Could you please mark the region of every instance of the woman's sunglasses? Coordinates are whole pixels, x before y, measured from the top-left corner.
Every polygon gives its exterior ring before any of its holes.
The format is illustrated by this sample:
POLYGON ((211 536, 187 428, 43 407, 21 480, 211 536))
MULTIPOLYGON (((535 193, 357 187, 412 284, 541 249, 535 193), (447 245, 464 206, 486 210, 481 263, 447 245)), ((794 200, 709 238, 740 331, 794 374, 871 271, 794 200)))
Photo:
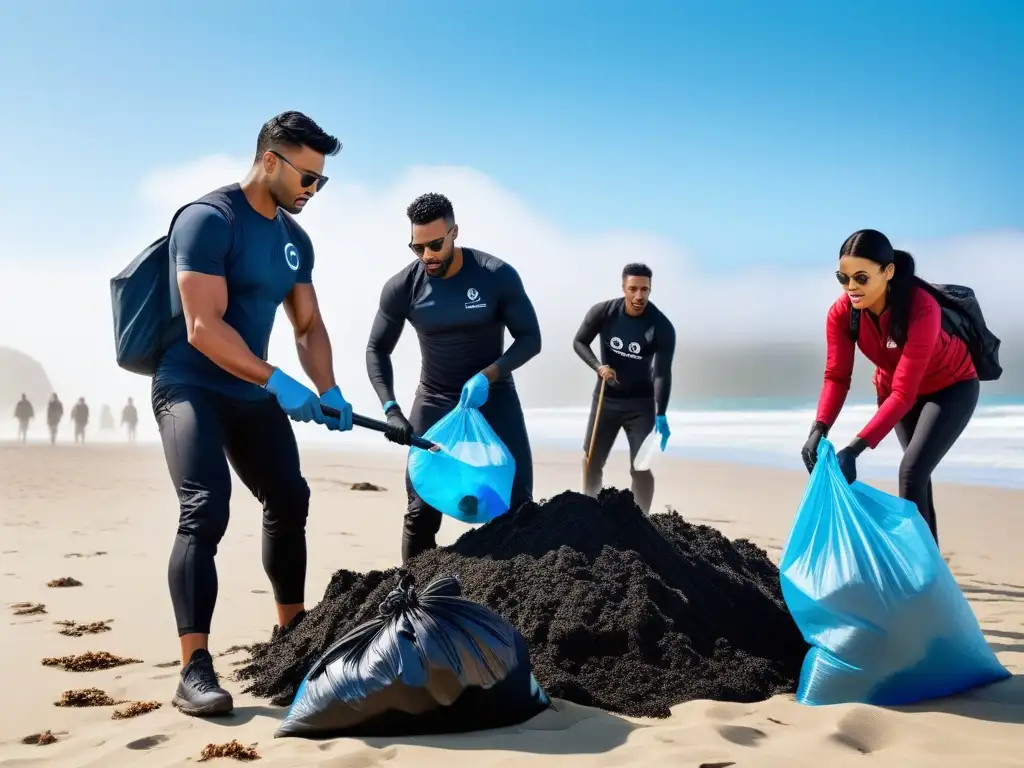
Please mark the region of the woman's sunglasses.
POLYGON ((859 273, 851 277, 841 272, 835 272, 838 281, 842 286, 846 286, 850 283, 851 279, 857 284, 864 287, 871 279, 871 276, 859 273))
POLYGON ((300 174, 300 185, 304 188, 309 188, 315 183, 317 192, 321 191, 328 181, 328 177, 301 170, 292 163, 277 151, 271 150, 269 151, 300 174))

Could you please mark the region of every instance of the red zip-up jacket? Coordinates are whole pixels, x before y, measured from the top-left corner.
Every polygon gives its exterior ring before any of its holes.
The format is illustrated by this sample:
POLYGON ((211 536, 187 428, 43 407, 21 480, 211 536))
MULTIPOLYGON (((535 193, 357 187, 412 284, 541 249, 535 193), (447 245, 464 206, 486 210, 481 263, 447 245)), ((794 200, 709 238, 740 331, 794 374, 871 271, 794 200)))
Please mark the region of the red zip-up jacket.
MULTIPOLYGON (((876 323, 867 310, 861 313, 857 346, 876 367, 873 380, 878 396, 879 410, 858 434, 873 450, 913 407, 918 397, 936 392, 963 381, 978 377, 967 345, 941 328, 941 309, 936 299, 923 288, 915 287, 909 314, 906 343, 901 351, 889 337, 890 311, 884 311, 876 323)), ((831 427, 840 413, 851 384, 856 346, 849 335, 851 302, 844 293, 830 308, 826 322, 827 356, 823 387, 818 401, 817 420, 831 427)))

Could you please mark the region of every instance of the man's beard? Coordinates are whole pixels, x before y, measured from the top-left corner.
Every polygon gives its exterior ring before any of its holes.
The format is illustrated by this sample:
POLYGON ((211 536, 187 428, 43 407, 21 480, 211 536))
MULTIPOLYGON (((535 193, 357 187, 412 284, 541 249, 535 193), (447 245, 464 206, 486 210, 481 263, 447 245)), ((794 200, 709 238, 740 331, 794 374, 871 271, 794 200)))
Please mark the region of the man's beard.
POLYGON ((443 277, 446 275, 450 268, 454 259, 455 251, 454 247, 453 247, 448 257, 438 262, 434 262, 429 266, 434 266, 438 268, 434 271, 428 270, 429 276, 443 277))

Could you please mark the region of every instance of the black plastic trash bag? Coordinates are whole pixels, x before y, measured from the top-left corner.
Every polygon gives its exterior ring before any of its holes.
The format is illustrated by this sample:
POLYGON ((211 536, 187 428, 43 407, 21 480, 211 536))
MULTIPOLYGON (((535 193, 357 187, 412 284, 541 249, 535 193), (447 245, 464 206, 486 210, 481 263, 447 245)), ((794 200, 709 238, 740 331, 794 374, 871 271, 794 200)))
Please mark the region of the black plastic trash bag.
POLYGON ((307 674, 275 736, 384 736, 463 732, 520 724, 547 708, 551 702, 533 676, 526 641, 513 626, 486 607, 461 597, 461 586, 455 577, 440 577, 418 593, 412 575, 406 575, 380 606, 380 616, 356 627, 326 651, 307 674))

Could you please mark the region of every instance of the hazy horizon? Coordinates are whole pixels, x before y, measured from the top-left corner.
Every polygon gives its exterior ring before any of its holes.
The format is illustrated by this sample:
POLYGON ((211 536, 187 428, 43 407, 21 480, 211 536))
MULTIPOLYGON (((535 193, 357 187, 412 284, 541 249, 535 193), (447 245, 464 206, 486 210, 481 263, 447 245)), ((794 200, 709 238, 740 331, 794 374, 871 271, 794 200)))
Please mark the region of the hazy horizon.
MULTIPOLYGON (((460 228, 459 244, 485 250, 512 264, 520 273, 540 316, 544 351, 515 375, 526 407, 583 406, 588 401, 594 376, 572 352, 572 337, 587 309, 595 302, 620 295, 620 270, 627 261, 643 261, 654 269, 652 301, 673 320, 678 338, 672 403, 678 408, 714 399, 784 398, 813 401, 820 386, 824 349, 824 316, 840 290, 833 275, 837 249, 848 232, 837 232, 833 241, 821 243, 820 267, 777 266, 751 258, 749 267, 714 271, 681 245, 650 234, 606 227, 583 233, 562 228, 481 172, 446 166, 410 168, 384 189, 373 189, 348 178, 331 183, 299 217, 317 250, 314 280, 333 343, 338 383, 357 411, 374 414, 380 410, 364 371, 365 344, 383 282, 410 261, 405 205, 422 191, 440 191, 452 198, 460 228)), ((11 291, 0 305, 0 343, 38 359, 66 403, 84 395, 89 401, 117 406, 132 395, 148 414, 148 379, 119 370, 115 364, 108 280, 163 231, 176 207, 218 186, 243 178, 248 161, 215 155, 180 167, 157 168, 143 176, 137 190, 111 211, 107 241, 87 243, 75 254, 34 254, 33 261, 12 260, 2 266, 6 285, 39 286, 37 290, 11 291)), ((1006 230, 935 241, 894 243, 915 253, 919 274, 935 282, 958 282, 975 288, 992 329, 1003 339, 1004 378, 985 388, 986 394, 1024 395, 1024 346, 1014 340, 1024 326, 1024 307, 1016 298, 1023 276, 1024 231, 1006 230)), ((419 352, 413 329, 407 326, 394 356, 398 397, 408 404, 419 373, 419 352)), ((281 310, 272 338, 270 361, 302 377, 287 319, 281 310)), ((869 396, 870 363, 858 356, 855 395, 869 396)), ((14 253, 32 252, 15 244, 14 253)))

